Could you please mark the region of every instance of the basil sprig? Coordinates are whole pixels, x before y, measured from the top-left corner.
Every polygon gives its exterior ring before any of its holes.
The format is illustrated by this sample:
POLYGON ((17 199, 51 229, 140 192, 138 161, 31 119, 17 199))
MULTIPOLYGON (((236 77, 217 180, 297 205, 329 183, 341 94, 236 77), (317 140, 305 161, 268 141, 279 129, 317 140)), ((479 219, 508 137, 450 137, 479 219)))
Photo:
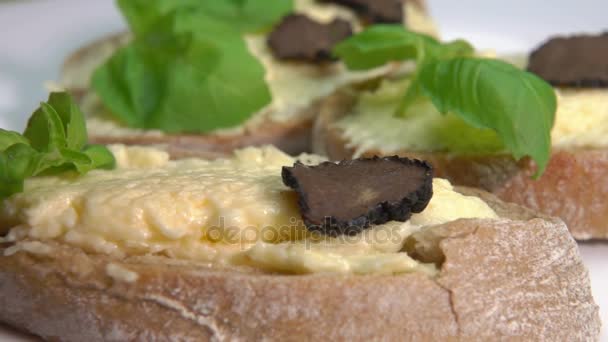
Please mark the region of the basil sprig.
POLYGON ((505 146, 517 160, 527 155, 534 160, 538 167, 535 177, 540 176, 544 171, 549 160, 551 148, 551 131, 557 106, 556 96, 553 88, 539 77, 498 60, 473 57, 474 49, 467 43, 461 40, 443 44, 431 37, 406 30, 400 25, 375 25, 337 45, 333 53, 343 60, 350 69, 363 70, 375 67, 388 62, 410 60, 416 61, 417 67, 411 78, 412 82, 405 94, 397 115, 407 115, 407 110, 412 103, 423 97, 430 99, 438 110, 443 113, 453 113, 473 127, 490 129, 495 131, 505 146))
POLYGON ((114 156, 105 146, 87 144, 87 133, 84 116, 67 93, 52 93, 47 102, 43 102, 37 110, 33 113, 23 134, 0 129, 0 198, 4 198, 16 193, 23 191, 24 180, 32 176, 56 174, 71 170, 83 175, 91 170, 101 168, 106 169, 113 168, 115 163, 114 156))
POLYGON ((271 93, 265 81, 265 71, 261 62, 249 52, 243 35, 267 30, 285 15, 293 10, 293 0, 118 0, 118 4, 126 18, 135 37, 131 43, 119 50, 93 74, 92 85, 105 106, 114 117, 131 127, 147 129, 158 129, 171 133, 203 133, 222 128, 229 128, 240 124, 271 102, 271 93))

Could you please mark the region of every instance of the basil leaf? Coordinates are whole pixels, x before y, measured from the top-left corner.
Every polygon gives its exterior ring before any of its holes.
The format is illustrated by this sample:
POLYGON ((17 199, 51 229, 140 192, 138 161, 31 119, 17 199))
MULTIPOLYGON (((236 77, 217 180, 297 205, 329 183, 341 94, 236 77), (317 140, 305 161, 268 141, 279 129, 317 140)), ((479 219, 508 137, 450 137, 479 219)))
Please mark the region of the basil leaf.
POLYGON ((9 166, 10 176, 16 178, 25 175, 25 177, 30 177, 36 173, 41 156, 39 152, 35 151, 31 146, 20 143, 11 146, 3 152, 3 157, 4 155, 9 166))
POLYGON ((506 63, 494 60, 469 58, 475 52, 471 45, 461 40, 443 44, 427 36, 411 32, 398 25, 378 25, 370 28, 338 45, 333 52, 343 59, 348 67, 355 70, 372 68, 390 61, 401 60, 417 60, 417 69, 411 76, 411 85, 406 92, 398 108, 398 114, 407 115, 408 108, 414 103, 423 99, 423 95, 430 97, 435 106, 443 113, 453 112, 474 127, 494 130, 509 151, 518 159, 528 155, 539 165, 535 178, 543 173, 550 157, 551 139, 550 132, 553 125, 556 108, 556 97, 552 87, 534 75, 522 71, 506 63))
POLYGON ((171 133, 203 133, 222 128, 227 128, 239 125, 271 102, 270 91, 265 81, 265 71, 261 62, 249 52, 243 34, 267 29, 293 10, 293 0, 151 0, 118 0, 119 5, 135 35, 135 39, 125 47, 119 50, 103 65, 98 68, 92 78, 92 87, 98 94, 111 115, 128 126, 146 129, 158 129, 171 133))
MULTIPOLYGON (((334 54, 343 60, 349 69, 358 70, 365 70, 381 66, 392 61, 415 60, 419 66, 430 61, 441 59, 446 59, 461 56, 469 56, 474 53, 474 49, 468 42, 461 40, 446 43, 442 43, 432 37, 415 32, 409 31, 401 25, 374 25, 360 33, 342 42, 335 47, 334 54)), ((416 72, 412 76, 413 81, 397 110, 397 114, 404 115, 407 108, 420 99, 421 91, 415 81, 417 77, 416 72)))
POLYGON ((118 5, 125 16, 132 31, 137 35, 144 34, 154 29, 157 22, 167 15, 175 15, 178 22, 208 22, 213 21, 219 23, 233 31, 246 32, 255 32, 269 28, 284 16, 292 12, 294 8, 293 0, 225 0, 221 1, 213 0, 118 0, 118 5))
POLYGON ((29 145, 29 141, 25 137, 20 134, 16 132, 0 129, 0 151, 3 151, 15 144, 21 143, 24 144, 29 145))
POLYGON ((67 169, 74 168, 78 173, 82 174, 86 173, 92 169, 92 161, 90 157, 86 154, 82 152, 68 149, 61 149, 60 153, 63 159, 61 166, 67 169))
POLYGON ((432 37, 407 30, 401 25, 374 25, 360 33, 338 44, 333 51, 334 55, 342 59, 349 69, 356 70, 365 70, 381 66, 392 61, 415 60, 420 63, 426 60, 471 55, 474 51, 471 45, 464 41, 460 40, 445 44, 441 43, 432 37))
POLYGON ((106 106, 118 119, 132 127, 148 129, 159 129, 171 133, 183 132, 202 133, 238 125, 272 101, 270 92, 264 80, 265 71, 260 62, 250 54, 240 34, 208 23, 199 23, 199 28, 205 26, 204 34, 200 32, 169 33, 166 26, 174 27, 174 17, 163 22, 164 27, 138 38, 130 45, 122 49, 93 74, 92 85, 106 106))
POLYGON ((33 176, 37 170, 40 159, 40 153, 27 144, 22 143, 18 143, 9 147, 0 153, 0 198, 12 195, 12 194, 23 191, 24 179, 33 176))
POLYGON ((439 44, 434 38, 405 30, 399 25, 374 25, 360 33, 349 38, 336 45, 333 51, 334 55, 343 60, 349 69, 356 70, 364 70, 374 68, 388 63, 386 62, 417 59, 422 56, 424 47, 430 45, 439 44))
POLYGON ((40 175, 50 175, 72 170, 82 174, 96 168, 112 168, 114 164, 114 157, 108 149, 98 145, 86 146, 87 131, 83 115, 67 93, 52 93, 47 103, 43 103, 33 114, 23 135, 0 129, 0 198, 7 197, 15 193, 23 191, 24 182, 27 178, 40 175))
POLYGON ((441 43, 437 45, 430 48, 430 55, 428 60, 433 59, 447 59, 451 58, 460 57, 473 56, 475 52, 474 47, 469 43, 463 40, 457 40, 445 43, 441 43))
POLYGON ((117 0, 116 2, 127 22, 131 31, 137 36, 146 32, 155 26, 155 23, 163 16, 169 13, 174 8, 166 8, 164 7, 170 3, 181 6, 193 6, 200 0, 182 0, 178 1, 164 0, 117 0))
POLYGON ((43 102, 37 110, 32 115, 28 122, 24 135, 30 142, 32 147, 39 151, 50 151, 67 145, 66 136, 61 119, 53 107, 48 104, 43 102))
POLYGON ((65 132, 67 147, 73 149, 81 149, 87 143, 87 131, 84 116, 80 110, 71 99, 70 95, 64 92, 55 92, 50 95, 48 103, 53 108, 60 118, 65 132))
POLYGON ((198 2, 200 3, 197 13, 190 17, 195 18, 199 16, 204 15, 224 23, 229 23, 235 29, 241 32, 246 33, 255 32, 268 29, 271 27, 281 18, 294 11, 293 1, 279 0, 225 0, 223 1, 209 0, 198 2))
POLYGON ((100 145, 88 145, 83 151, 92 161, 91 165, 91 169, 112 169, 115 167, 116 161, 113 154, 104 146, 100 145))
POLYGON ((423 90, 418 79, 418 74, 411 75, 411 83, 400 102, 399 106, 397 108, 396 112, 397 116, 403 117, 407 116, 407 110, 416 103, 425 99, 423 95, 423 90))
POLYGON ((556 96, 552 87, 532 73, 524 72, 509 64, 498 60, 471 58, 455 58, 447 60, 441 60, 425 64, 421 69, 418 80, 423 91, 442 113, 452 112, 460 116, 469 124, 478 128, 487 128, 496 131, 507 149, 518 159, 528 155, 535 161, 538 167, 535 177, 543 173, 550 157, 551 141, 550 131, 553 125, 557 104, 556 96))
POLYGON ((117 119, 131 127, 144 127, 148 115, 157 107, 161 94, 163 82, 154 72, 153 64, 143 59, 136 45, 131 45, 121 49, 110 58, 107 63, 95 71, 92 77, 92 86, 106 106, 117 119), (147 68, 146 62, 153 65, 147 68))

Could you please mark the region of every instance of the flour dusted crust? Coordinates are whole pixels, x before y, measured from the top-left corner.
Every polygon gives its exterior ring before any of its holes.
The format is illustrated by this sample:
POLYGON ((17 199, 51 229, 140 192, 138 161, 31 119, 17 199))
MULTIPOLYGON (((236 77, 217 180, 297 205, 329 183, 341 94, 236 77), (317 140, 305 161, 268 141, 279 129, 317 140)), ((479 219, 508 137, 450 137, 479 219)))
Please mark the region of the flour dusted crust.
MULTIPOLYGON (((544 175, 538 180, 532 179, 535 169, 534 163, 527 158, 518 162, 508 155, 457 156, 444 153, 422 153, 407 151, 400 151, 395 154, 429 161, 434 167, 436 177, 447 178, 454 184, 480 188, 492 192, 505 201, 516 203, 564 220, 575 238, 580 240, 597 239, 608 239, 608 202, 600 199, 608 197, 608 178, 604 175, 608 167, 608 150, 576 148, 568 149, 559 148, 554 150, 544 175)), ((355 148, 349 146, 340 129, 332 125, 339 117, 348 113, 355 103, 356 91, 345 89, 325 100, 316 123, 313 136, 313 149, 315 153, 328 155, 331 160, 351 159, 355 153, 355 148)), ((363 156, 382 155, 380 151, 369 150, 363 156)))
MULTIPOLYGON (((481 191, 461 188, 459 192, 482 197, 502 218, 498 220, 465 219, 426 229, 414 235, 407 248, 410 254, 429 261, 444 259, 439 275, 435 278, 420 274, 354 276, 329 274, 295 275, 270 274, 247 268, 224 269, 156 257, 133 257, 120 260, 100 255, 93 255, 65 245, 51 244, 52 253, 40 254, 22 251, 0 258, 0 320, 48 339, 73 341, 132 340, 144 341, 159 340, 199 341, 258 340, 294 341, 299 340, 441 340, 446 338, 477 339, 561 340, 580 341, 597 339, 600 327, 598 308, 591 295, 588 274, 581 261, 576 244, 560 220, 537 215, 526 209, 505 203, 481 191), (109 264, 137 275, 135 279, 109 276, 107 270, 109 264)), ((5 245, 0 248, 1 253, 11 246, 5 245)))

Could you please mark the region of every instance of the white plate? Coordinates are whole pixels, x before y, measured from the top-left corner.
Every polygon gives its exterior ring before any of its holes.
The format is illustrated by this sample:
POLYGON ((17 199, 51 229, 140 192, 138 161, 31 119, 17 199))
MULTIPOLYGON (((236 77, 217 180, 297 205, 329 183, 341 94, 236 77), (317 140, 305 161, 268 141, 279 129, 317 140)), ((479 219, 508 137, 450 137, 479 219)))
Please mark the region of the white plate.
MULTIPOLYGON (((45 81, 56 80, 63 60, 70 51, 92 39, 124 28, 124 23, 110 0, 41 0, 22 2, 0 3, 0 127, 21 131, 27 118, 39 101, 47 99, 43 85, 45 81)), ((515 53, 529 50, 550 35, 559 33, 598 32, 607 29, 605 15, 608 11, 608 0, 553 0, 550 5, 546 2, 525 0, 495 1, 471 0, 429 0, 433 14, 438 22, 446 39, 465 38, 480 48, 493 49, 500 53, 515 53)), ((581 253, 590 271, 595 299, 601 308, 604 326, 608 325, 608 268, 608 243, 581 244, 581 253)), ((27 341, 26 337, 0 326, 0 341, 27 341)), ((608 334, 605 328, 601 340, 608 341, 608 334)))

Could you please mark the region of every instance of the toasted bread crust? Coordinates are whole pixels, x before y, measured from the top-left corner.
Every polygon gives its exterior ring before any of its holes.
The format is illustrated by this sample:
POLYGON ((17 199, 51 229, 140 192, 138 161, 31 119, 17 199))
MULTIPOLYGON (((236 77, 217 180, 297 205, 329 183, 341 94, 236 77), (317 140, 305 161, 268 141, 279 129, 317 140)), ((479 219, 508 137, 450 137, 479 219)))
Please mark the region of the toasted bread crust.
POLYGON ((285 152, 294 155, 311 151, 312 128, 315 114, 319 111, 320 102, 316 102, 298 115, 298 119, 284 122, 266 121, 252 128, 245 127, 244 131, 234 134, 168 134, 156 136, 152 135, 106 136, 92 134, 88 137, 90 142, 100 144, 154 145, 164 145, 173 159, 178 159, 192 157, 211 159, 230 156, 234 150, 250 146, 273 145, 285 152))
POLYGON ((161 257, 143 257, 118 260, 106 256, 92 255, 68 246, 55 244, 52 254, 36 255, 22 251, 0 258, 0 320, 48 339, 71 341, 134 340, 274 340, 289 341, 318 339, 327 340, 360 340, 381 339, 386 341, 459 339, 550 340, 584 341, 597 339, 600 326, 598 308, 593 302, 587 272, 582 263, 575 243, 560 220, 541 217, 528 210, 501 202, 491 195, 476 190, 460 189, 467 194, 481 195, 503 218, 499 220, 464 219, 429 229, 419 234, 430 234, 445 257, 440 273, 435 279, 419 273, 390 276, 361 276, 328 274, 298 275, 265 274, 249 269, 223 269, 174 261, 161 257), (105 270, 110 262, 136 273, 139 277, 133 282, 119 281, 108 276, 105 270))
MULTIPOLYGON (((608 202, 600 200, 608 196, 608 178, 604 175, 608 167, 608 149, 554 149, 549 163, 544 174, 537 181, 532 178, 535 171, 535 164, 529 158, 517 161, 508 155, 459 156, 442 153, 422 153, 407 151, 399 151, 393 154, 427 160, 434 166, 436 176, 449 179, 452 183, 465 186, 481 188, 495 194, 503 200, 516 203, 564 220, 575 238, 580 240, 595 239, 608 239, 608 202)), ((356 93, 348 90, 343 90, 328 98, 323 105, 313 133, 313 152, 327 155, 333 160, 350 159, 355 155, 355 148, 349 147, 340 129, 332 125, 339 117, 348 113, 354 104, 356 93)), ((364 156, 383 155, 382 151, 365 151, 364 156)))

